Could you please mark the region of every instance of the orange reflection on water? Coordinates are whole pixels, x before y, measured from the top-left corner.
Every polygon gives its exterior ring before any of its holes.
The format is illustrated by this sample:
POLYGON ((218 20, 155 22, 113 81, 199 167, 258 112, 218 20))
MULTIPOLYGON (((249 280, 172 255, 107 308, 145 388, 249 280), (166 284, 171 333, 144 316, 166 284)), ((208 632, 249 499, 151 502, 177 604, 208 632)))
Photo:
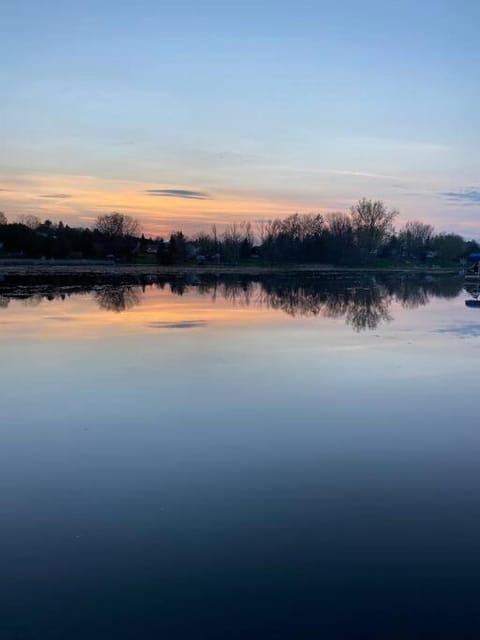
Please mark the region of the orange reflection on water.
POLYGON ((105 338, 121 334, 142 334, 149 329, 158 331, 167 330, 202 330, 208 325, 219 329, 226 326, 236 326, 251 323, 280 323, 283 315, 263 305, 258 292, 232 300, 210 293, 201 294, 191 290, 183 295, 173 295, 170 290, 151 287, 128 286, 117 288, 106 288, 91 292, 56 298, 52 300, 37 296, 22 300, 4 298, 0 310, 0 338, 18 337, 41 339, 105 338))

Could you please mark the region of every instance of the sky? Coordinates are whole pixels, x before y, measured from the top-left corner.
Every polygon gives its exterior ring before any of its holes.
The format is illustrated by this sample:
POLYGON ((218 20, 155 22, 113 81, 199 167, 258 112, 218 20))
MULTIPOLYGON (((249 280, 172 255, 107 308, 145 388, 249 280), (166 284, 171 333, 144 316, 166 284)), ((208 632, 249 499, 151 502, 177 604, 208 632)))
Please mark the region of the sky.
POLYGON ((380 199, 400 210, 399 224, 413 218, 431 222, 438 230, 453 230, 480 240, 480 4, 475 0, 317 0, 237 2, 85 0, 81 2, 2 0, 0 7, 0 206, 10 221, 23 214, 91 226, 98 215, 117 210, 139 218, 146 233, 160 236, 180 227, 189 232, 242 220, 261 221, 296 213, 346 211, 360 197, 380 199))

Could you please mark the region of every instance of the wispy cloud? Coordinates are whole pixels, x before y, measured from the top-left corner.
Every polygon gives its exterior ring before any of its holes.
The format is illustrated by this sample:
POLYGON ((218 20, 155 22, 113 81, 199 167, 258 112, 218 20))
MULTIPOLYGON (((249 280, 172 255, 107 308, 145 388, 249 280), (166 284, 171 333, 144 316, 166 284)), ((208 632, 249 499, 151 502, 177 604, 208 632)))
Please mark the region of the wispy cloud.
POLYGON ((64 322, 69 322, 74 320, 77 318, 74 316, 46 316, 44 317, 46 320, 64 322))
POLYGON ((53 194, 45 194, 40 196, 41 198, 54 199, 68 199, 72 197, 72 195, 70 194, 60 193, 57 193, 53 194))
POLYGON ((153 328, 164 329, 185 329, 201 327, 205 326, 207 324, 206 321, 200 320, 185 320, 187 321, 169 322, 151 322, 147 324, 147 327, 153 328))
POLYGON ((455 325, 437 330, 437 333, 453 334, 462 337, 480 337, 480 324, 478 323, 471 322, 459 325, 455 325))
POLYGON ((375 173, 359 171, 341 170, 331 170, 326 173, 328 173, 341 176, 357 178, 361 178, 381 180, 399 180, 402 179, 396 176, 375 173))
POLYGON ((476 204, 480 203, 480 187, 467 187, 467 188, 443 192, 440 195, 448 200, 452 201, 461 202, 469 204, 476 204))
POLYGON ((207 193, 201 191, 182 189, 149 189, 144 192, 150 196, 163 197, 175 198, 192 199, 196 199, 203 200, 210 199, 211 196, 207 193))

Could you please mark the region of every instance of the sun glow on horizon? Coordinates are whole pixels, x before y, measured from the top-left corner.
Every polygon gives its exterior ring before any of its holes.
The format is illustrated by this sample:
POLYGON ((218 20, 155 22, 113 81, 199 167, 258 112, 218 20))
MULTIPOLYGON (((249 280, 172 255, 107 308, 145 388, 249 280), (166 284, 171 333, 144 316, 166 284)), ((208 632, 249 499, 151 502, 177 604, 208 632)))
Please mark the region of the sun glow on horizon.
MULTIPOLYGON (((278 217, 282 217, 298 212, 312 212, 312 206, 297 207, 291 200, 251 194, 229 193, 225 190, 210 193, 204 197, 174 195, 185 191, 180 184, 163 185, 160 190, 158 183, 102 179, 91 176, 60 175, 56 176, 40 175, 36 176, 26 176, 20 180, 2 180, 5 187, 0 194, 0 202, 8 217, 32 214, 58 222, 61 218, 66 223, 88 226, 93 225, 97 216, 113 211, 119 211, 138 218, 146 235, 164 235, 180 228, 191 234, 216 224, 221 228, 233 222, 248 221, 255 223, 278 217), (163 190, 166 195, 156 195, 163 190)), ((315 207, 315 211, 327 210, 323 207, 315 207)))
MULTIPOLYGON (((73 226, 92 227, 99 215, 117 211, 133 216, 140 221, 143 233, 149 237, 168 236, 172 231, 181 230, 190 235, 209 230, 215 224, 221 232, 229 223, 247 221, 254 225, 275 218, 282 218, 295 213, 326 213, 334 211, 348 211, 351 205, 368 191, 356 182, 358 176, 354 176, 356 196, 350 186, 346 191, 352 193, 351 197, 340 198, 327 190, 322 198, 308 193, 301 197, 292 194, 274 195, 267 192, 256 192, 252 189, 240 191, 205 188, 202 184, 188 189, 180 183, 164 183, 104 178, 94 176, 61 174, 39 174, 0 178, 0 208, 11 222, 26 213, 57 222, 62 221, 73 226)), ((480 230, 480 221, 470 218, 466 220, 448 217, 441 217, 436 213, 435 204, 431 204, 418 213, 415 207, 400 207, 400 215, 397 221, 398 227, 409 219, 418 219, 433 224, 437 230, 450 230, 473 236, 480 230)), ((399 208, 399 203, 386 198, 382 189, 370 196, 387 201, 389 206, 399 208)), ((338 172, 332 172, 332 176, 338 176, 338 172)))

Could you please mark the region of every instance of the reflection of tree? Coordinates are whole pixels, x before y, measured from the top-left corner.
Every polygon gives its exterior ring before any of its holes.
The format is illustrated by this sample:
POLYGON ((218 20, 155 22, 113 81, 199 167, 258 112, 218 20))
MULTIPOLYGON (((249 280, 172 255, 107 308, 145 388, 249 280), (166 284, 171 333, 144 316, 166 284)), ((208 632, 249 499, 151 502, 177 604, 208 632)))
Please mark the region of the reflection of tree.
POLYGON ((357 301, 349 307, 346 316, 346 322, 354 328, 358 332, 368 329, 373 331, 380 323, 392 321, 392 317, 389 312, 390 302, 388 298, 367 298, 361 301, 357 301))
POLYGON ((348 287, 342 286, 338 288, 332 287, 328 288, 320 287, 310 283, 307 287, 300 287, 293 285, 264 290, 262 302, 270 308, 279 309, 292 316, 316 316, 320 314, 334 318, 345 318, 347 323, 352 326, 358 331, 376 328, 380 322, 391 321, 389 310, 391 302, 391 297, 386 289, 378 286, 366 287, 348 287))
POLYGON ((8 297, 0 295, 0 308, 7 308, 10 302, 10 300, 8 297))
POLYGON ((124 286, 122 287, 108 287, 95 291, 94 298, 101 309, 116 312, 122 312, 139 305, 141 302, 142 287, 124 286))
POLYGON ((325 292, 320 291, 316 291, 309 286, 297 286, 290 284, 284 284, 278 285, 271 283, 263 283, 260 301, 261 304, 270 308, 281 310, 294 317, 298 315, 303 316, 315 316, 319 314, 323 306, 325 298, 325 292))
POLYGON ((187 285, 182 281, 173 280, 170 284, 170 289, 172 294, 175 294, 181 296, 185 293, 187 285))
POLYGON ((429 296, 428 292, 424 286, 419 286, 418 283, 413 283, 408 280, 403 280, 395 292, 395 299, 405 308, 410 309, 414 309, 420 306, 426 306, 429 302, 429 296))
POLYGON ((30 296, 24 297, 23 300, 23 304, 28 307, 36 307, 40 305, 45 296, 39 293, 37 293, 30 296))
POLYGON ((170 287, 171 294, 180 296, 191 293, 202 296, 209 296, 213 303, 219 296, 231 304, 244 306, 255 304, 284 312, 291 316, 314 316, 322 315, 334 318, 342 318, 357 331, 376 329, 379 324, 392 320, 391 308, 394 303, 410 309, 429 304, 431 298, 452 298, 460 294, 463 283, 460 278, 434 278, 430 276, 380 274, 353 276, 349 274, 324 275, 306 274, 245 276, 226 275, 222 277, 190 274, 186 276, 169 277, 164 275, 145 279, 135 277, 112 281, 68 284, 68 283, 41 285, 0 286, 0 306, 5 307, 11 298, 24 300, 25 304, 36 305, 43 300, 63 299, 68 296, 90 293, 101 308, 113 312, 121 312, 140 304, 143 292, 149 287, 154 286, 164 290, 165 285, 170 287))
POLYGON ((428 304, 431 297, 453 297, 459 294, 462 282, 457 279, 439 280, 430 277, 377 275, 358 278, 323 277, 297 278, 265 278, 261 280, 258 301, 269 308, 278 309, 292 316, 316 316, 320 314, 330 317, 338 318, 342 317, 357 331, 376 328, 380 323, 393 320, 389 309, 394 301, 404 307, 412 309, 428 304))
POLYGON ((392 320, 389 310, 391 303, 391 298, 388 291, 384 287, 373 286, 369 288, 363 287, 351 289, 347 289, 342 295, 329 295, 325 303, 324 310, 324 314, 330 317, 345 317, 347 324, 351 325, 357 332, 368 329, 373 330, 382 322, 388 322, 392 320))
POLYGON ((221 296, 234 305, 249 306, 255 294, 256 286, 252 280, 247 278, 243 278, 237 282, 226 281, 221 284, 219 291, 221 296))

